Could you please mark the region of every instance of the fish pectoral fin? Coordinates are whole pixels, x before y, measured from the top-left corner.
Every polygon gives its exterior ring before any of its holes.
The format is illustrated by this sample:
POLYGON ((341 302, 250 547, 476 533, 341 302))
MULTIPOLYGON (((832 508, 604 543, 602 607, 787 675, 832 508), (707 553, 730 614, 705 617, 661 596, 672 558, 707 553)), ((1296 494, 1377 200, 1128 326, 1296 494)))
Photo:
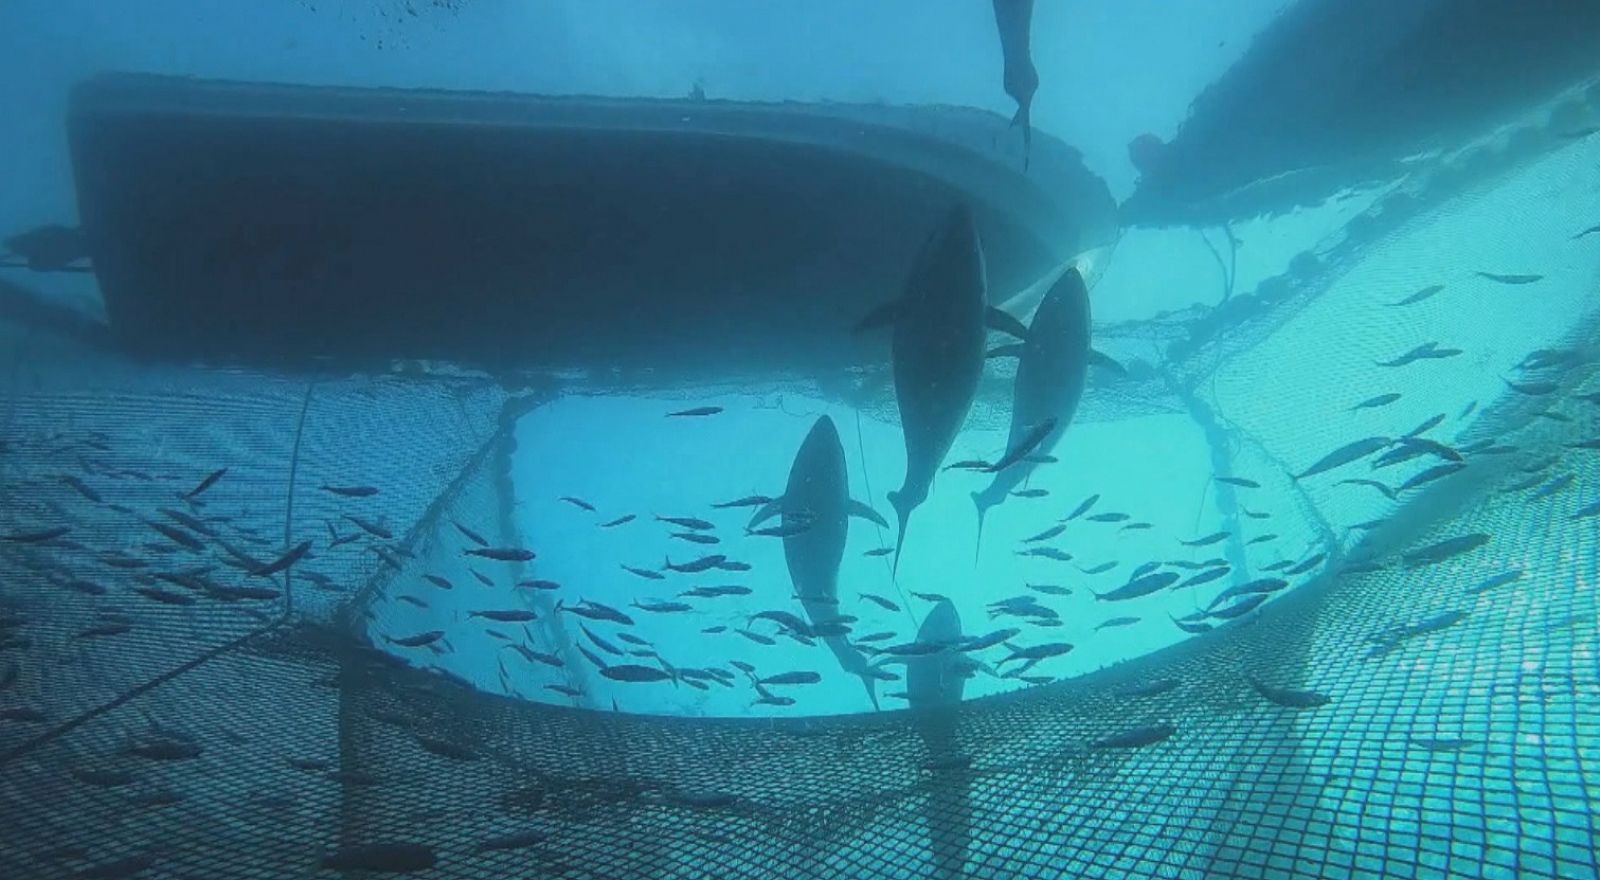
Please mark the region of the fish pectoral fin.
POLYGON ((993 306, 987 306, 985 313, 985 324, 991 329, 1008 334, 1020 340, 1026 340, 1030 333, 1020 320, 998 308, 993 306))
POLYGON ((888 528, 889 525, 885 518, 865 503, 851 498, 848 503, 848 515, 865 519, 883 528, 888 528))
POLYGON ((986 358, 1020 357, 1026 344, 1018 342, 995 347, 989 350, 986 354, 986 358))
POLYGON ((890 326, 895 322, 899 312, 901 301, 897 299, 888 301, 875 308, 867 314, 854 326, 853 331, 858 333, 874 329, 879 329, 890 326))
POLYGON ((762 523, 782 513, 783 509, 783 498, 779 497, 768 502, 756 510, 747 526, 747 531, 754 529, 762 523))
POLYGON ((1092 348, 1088 352, 1088 363, 1094 366, 1111 370, 1123 376, 1128 375, 1125 367, 1117 361, 1104 353, 1092 348))

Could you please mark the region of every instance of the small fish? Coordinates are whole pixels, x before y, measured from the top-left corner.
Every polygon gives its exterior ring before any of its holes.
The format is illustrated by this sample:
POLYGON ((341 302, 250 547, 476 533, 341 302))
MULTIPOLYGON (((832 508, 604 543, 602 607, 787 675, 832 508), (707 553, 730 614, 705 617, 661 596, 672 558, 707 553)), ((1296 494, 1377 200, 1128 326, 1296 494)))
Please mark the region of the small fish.
POLYGON ((1479 532, 1452 537, 1404 554, 1402 558, 1407 568, 1416 568, 1438 563, 1475 550, 1490 542, 1492 536, 1479 532))
POLYGON ((1444 285, 1436 284, 1425 287, 1413 294, 1401 300, 1387 304, 1396 307, 1404 306, 1418 303, 1430 298, 1444 289, 1444 285))
POLYGON ((468 617, 482 618, 499 622, 529 622, 537 619, 536 614, 532 611, 524 609, 508 609, 506 610, 477 610, 468 612, 468 617))
POLYGON ((1040 593, 1045 595, 1060 596, 1064 596, 1071 595, 1073 591, 1069 588, 1057 585, 1049 584, 1044 584, 1024 583, 1026 588, 1040 593))
POLYGON ((636 515, 632 514, 627 514, 599 525, 600 528, 613 528, 627 523, 636 519, 636 515))
POLYGON ((1375 436, 1349 443, 1329 453, 1305 470, 1294 476, 1297 480, 1325 472, 1363 458, 1392 444, 1392 438, 1375 436))
POLYGON ((712 509, 726 509, 763 506, 777 500, 770 496, 762 495, 750 495, 733 501, 711 504, 712 509))
POLYGON ((885 546, 872 549, 864 552, 862 556, 869 557, 882 557, 892 554, 894 551, 892 547, 885 546))
POLYGON ((1192 540, 1180 540, 1180 544, 1191 547, 1203 547, 1215 544, 1229 537, 1230 532, 1224 531, 1220 531, 1192 540))
MULTIPOLYGON (((983 650, 1005 642, 1021 633, 1020 628, 1005 628, 956 644, 954 649, 961 652, 971 652, 983 650)), ((882 634, 887 637, 891 634, 882 634)))
POLYGON ((1258 482, 1245 478, 1229 476, 1220 476, 1215 478, 1217 482, 1223 483, 1241 488, 1254 489, 1259 489, 1260 485, 1258 482))
POLYGON ((1097 739, 1089 743, 1089 748, 1095 750, 1140 748, 1161 742, 1171 737, 1177 732, 1176 727, 1168 722, 1136 728, 1097 739))
POLYGON ((1066 530, 1065 524, 1058 524, 1023 540, 1023 543, 1037 543, 1051 539, 1060 535, 1066 530))
POLYGON ((1356 485, 1363 486, 1375 489, 1391 500, 1395 500, 1396 496, 1395 491, 1385 484, 1379 481, 1370 479, 1347 479, 1338 481, 1337 485, 1356 485))
POLYGON ((436 863, 436 857, 432 848, 421 844, 398 842, 377 842, 344 846, 322 858, 322 867, 339 871, 364 871, 388 873, 408 873, 432 869, 436 863))
POLYGON ((1220 606, 1231 600, 1241 596, 1266 595, 1279 591, 1289 586, 1289 581, 1279 578, 1261 578, 1231 587, 1216 596, 1206 608, 1207 613, 1213 612, 1220 606))
POLYGON ((1209 616, 1220 619, 1229 620, 1237 618, 1253 610, 1268 599, 1269 593, 1253 593, 1245 596, 1235 603, 1216 610, 1209 612, 1209 616))
POLYGON ((392 644, 402 647, 412 648, 425 646, 436 642, 444 635, 443 631, 435 630, 399 638, 384 636, 385 640, 392 644))
POLYGON ((1064 655, 1074 650, 1075 646, 1065 643, 1047 643, 1018 648, 1013 646, 1012 653, 997 663, 997 667, 1009 662, 1019 660, 1026 661, 1026 666, 1030 667, 1038 661, 1064 655))
POLYGON ((1177 678, 1155 679, 1149 682, 1125 688, 1117 692, 1118 696, 1133 698, 1156 696, 1172 691, 1179 686, 1180 682, 1177 678))
POLYGON ((983 471, 989 467, 989 462, 982 460, 974 459, 972 460, 960 460, 944 467, 944 471, 955 470, 983 471))
POLYGON ((451 520, 454 527, 465 537, 474 543, 480 546, 488 546, 487 540, 477 532, 463 525, 457 521, 451 520))
POLYGON ((1117 512, 1111 512, 1093 515, 1087 519, 1092 522, 1103 523, 1110 523, 1125 522, 1131 518, 1128 514, 1117 512))
POLYGON ((1270 542, 1276 540, 1279 536, 1274 533, 1268 533, 1251 539, 1245 543, 1247 547, 1270 542))
POLYGON ((92 626, 78 632, 75 637, 82 638, 95 638, 116 636, 128 633, 132 630, 132 625, 124 621, 113 621, 92 626))
POLYGON ((1411 745, 1432 752, 1451 752, 1460 751, 1478 745, 1479 741, 1463 738, 1438 738, 1412 737, 1409 741, 1411 745))
POLYGON ((1252 519, 1267 519, 1271 517, 1270 512, 1262 512, 1254 511, 1248 508, 1241 507, 1241 511, 1248 517, 1252 519))
POLYGON ((1533 501, 1543 498, 1548 498, 1559 491, 1565 490, 1566 486, 1573 485, 1573 481, 1579 476, 1575 474, 1564 474, 1541 486, 1528 497, 1533 501))
POLYGON ((891 600, 879 595, 867 593, 861 593, 860 597, 873 603, 891 612, 898 612, 902 610, 898 605, 891 600))
POLYGON ((595 506, 583 499, 573 496, 561 496, 558 500, 572 505, 588 512, 596 512, 595 506))
POLYGON ((1409 438, 1415 438, 1423 434, 1442 423, 1447 416, 1443 413, 1439 413, 1420 424, 1415 428, 1403 435, 1402 440, 1409 438))
POLYGON ((213 486, 227 473, 228 468, 221 468, 209 474, 198 484, 188 492, 179 497, 186 499, 193 499, 200 495, 213 486))
POLYGON ((1575 520, 1584 519, 1594 517, 1600 514, 1600 499, 1579 509, 1572 514, 1568 519, 1575 520))
POLYGON ((1045 558, 1067 563, 1073 558, 1072 554, 1054 547, 1046 546, 1028 548, 1024 551, 1019 551, 1018 555, 1045 558))
POLYGON ((62 526, 40 530, 7 534, 2 538, 8 542, 33 544, 49 542, 63 537, 71 532, 70 527, 62 526))
POLYGON ((672 563, 669 556, 665 561, 663 570, 681 573, 700 573, 717 567, 727 559, 722 555, 714 554, 684 563, 672 563))
POLYGON ((772 646, 776 644, 775 640, 762 634, 743 629, 736 629, 735 632, 751 641, 764 646, 772 646))
POLYGON ((714 524, 702 519, 690 517, 664 517, 656 514, 655 521, 668 523, 679 527, 696 531, 709 531, 715 528, 714 524))
POLYGON ((1101 622, 1095 628, 1096 631, 1112 628, 1117 628, 1132 625, 1140 622, 1141 618, 1137 617, 1114 617, 1101 622))
POLYGON ((1013 490, 1010 494, 1013 497, 1025 499, 1035 499, 1045 497, 1049 494, 1048 490, 1040 488, 1030 488, 1013 490))
POLYGON ((1451 475, 1465 468, 1466 464, 1458 463, 1447 463, 1430 468, 1412 477, 1395 489, 1397 493, 1405 492, 1451 475))
POLYGON ((634 626, 634 621, 624 613, 608 606, 589 600, 583 600, 580 604, 572 606, 564 606, 559 600, 554 610, 559 611, 564 610, 568 612, 588 619, 612 622, 627 626, 634 626))
POLYGON ((1554 392, 1560 388, 1560 383, 1553 381, 1542 381, 1527 383, 1515 383, 1508 380, 1502 379, 1505 385, 1517 392, 1529 396, 1544 396, 1554 392))
POLYGON ((770 537, 785 538, 802 534, 810 530, 813 524, 807 520, 802 519, 783 523, 776 526, 753 529, 747 528, 744 533, 748 537, 770 537))
POLYGON ((640 568, 622 564, 621 568, 630 573, 642 578, 654 580, 664 580, 666 576, 657 571, 640 568))
POLYGON ((436 587, 445 590, 453 590, 453 584, 447 579, 441 576, 430 574, 424 574, 423 577, 436 587))
POLYGON ((1476 271, 1475 275, 1504 285, 1524 285, 1533 283, 1543 280, 1544 276, 1535 274, 1501 274, 1476 271))
POLYGON ((1252 677, 1247 677, 1246 681, 1265 700, 1279 706, 1296 709, 1313 709, 1326 705, 1332 701, 1331 697, 1315 691, 1274 687, 1266 684, 1252 677))
POLYGON ((702 417, 715 415, 723 412, 725 408, 718 406, 702 406, 673 412, 667 414, 668 417, 702 417))
POLYGON ((380 493, 377 488, 368 486, 334 486, 325 484, 319 487, 323 491, 345 497, 363 498, 375 496, 380 493))
POLYGON ((272 562, 249 573, 255 576, 262 577, 274 575, 287 569, 308 554, 313 542, 306 540, 295 546, 272 562))
MULTIPOLYGON (((652 613, 675 613, 691 611, 693 607, 686 603, 676 602, 652 601, 647 604, 636 601, 631 605, 640 610, 652 613)), ((714 628, 719 632, 725 628, 714 628)))
POLYGON ((533 560, 537 556, 533 551, 517 548, 505 548, 483 547, 463 551, 468 555, 497 561, 514 562, 524 562, 533 560))
POLYGON ((1094 594, 1097 601, 1124 601, 1145 596, 1165 588, 1178 580, 1178 574, 1171 572, 1158 572, 1131 580, 1123 586, 1108 592, 1094 594))
POLYGON ((625 652, 595 633, 586 626, 580 623, 580 629, 589 640, 597 647, 603 651, 614 656, 624 656, 625 652))
POLYGON ((1218 579, 1227 575, 1231 570, 1231 566, 1225 565, 1202 571, 1178 584, 1174 589, 1181 589, 1204 584, 1218 579))
POLYGON ((942 652, 949 648, 946 644, 935 642, 914 641, 887 646, 880 653, 896 657, 903 657, 926 656, 942 652))
POLYGON ((1318 553, 1305 560, 1285 570, 1285 574, 1291 576, 1296 576, 1311 570, 1321 564, 1326 558, 1326 553, 1318 553))
POLYGON ((481 853, 522 849, 534 846, 544 842, 549 839, 549 835, 545 832, 538 830, 527 830, 503 835, 485 840, 479 843, 476 848, 476 852, 481 853))
POLYGON ((665 681, 674 678, 671 674, 659 668, 630 664, 613 664, 599 670, 602 676, 615 681, 638 683, 665 681))
POLYGON ((564 685, 554 684, 544 686, 546 689, 571 698, 577 698, 583 695, 583 691, 564 685))
POLYGON ((1382 407, 1398 401, 1401 397, 1401 393, 1386 393, 1365 400, 1351 407, 1351 411, 1376 408, 1382 407))
POLYGON ((383 540, 390 540, 394 537, 389 530, 380 525, 359 517, 344 514, 344 519, 348 520, 362 530, 373 536, 383 540))
POLYGON ((950 601, 949 597, 939 593, 923 592, 913 592, 909 595, 920 600, 935 603, 946 602, 950 601))
POLYGON ((758 679, 756 683, 765 686, 779 686, 815 684, 821 682, 821 677, 818 673, 809 671, 798 671, 783 673, 758 679))
POLYGON ((1510 570, 1490 577, 1467 589, 1466 594, 1475 595, 1521 580, 1524 574, 1523 570, 1510 570))
POLYGON ((1009 468, 1034 451, 1055 428, 1058 420, 1051 416, 1031 428, 1018 443, 1004 454, 1001 459, 985 469, 986 472, 995 473, 1009 468))
POLYGON ((1113 560, 1090 567, 1086 569, 1079 568, 1084 574, 1095 575, 1107 572, 1115 568, 1119 563, 1113 560))
POLYGON ((717 570, 736 572, 743 572, 751 570, 751 566, 747 563, 729 560, 718 561, 714 566, 717 570))
POLYGON ((1088 497, 1082 502, 1066 517, 1064 521, 1071 521, 1076 519, 1084 514, 1098 502, 1100 495, 1096 494, 1088 497))
POLYGON ((95 503, 103 503, 103 498, 100 494, 77 477, 70 475, 63 475, 60 479, 65 483, 76 491, 86 499, 95 503))

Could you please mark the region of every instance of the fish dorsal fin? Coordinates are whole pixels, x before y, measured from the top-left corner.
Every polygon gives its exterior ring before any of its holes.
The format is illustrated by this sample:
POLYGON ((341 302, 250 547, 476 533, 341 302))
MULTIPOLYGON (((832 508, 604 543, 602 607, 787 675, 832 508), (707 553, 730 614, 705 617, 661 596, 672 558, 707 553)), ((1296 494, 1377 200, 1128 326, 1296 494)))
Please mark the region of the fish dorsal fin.
POLYGON ((1127 370, 1122 364, 1104 353, 1092 348, 1088 352, 1088 363, 1094 366, 1111 370, 1123 376, 1127 376, 1127 370))
POLYGON ((853 331, 857 333, 891 326, 895 321, 900 311, 901 301, 897 299, 883 303, 868 313, 854 326, 853 331))
POLYGON ((782 513, 784 509, 783 498, 779 497, 766 503, 756 510, 747 526, 747 529, 754 529, 762 523, 782 513))
POLYGON ((848 515, 858 517, 869 521, 883 528, 889 528, 887 520, 865 503, 851 498, 848 502, 848 515))
POLYGON ((1020 340, 1026 340, 1029 334, 1027 329, 1020 320, 998 308, 993 306, 987 306, 985 313, 985 324, 991 329, 1008 334, 1020 340))
POLYGON ((987 352, 986 357, 990 359, 1006 357, 1020 357, 1026 347, 1024 343, 1018 342, 994 347, 987 352))

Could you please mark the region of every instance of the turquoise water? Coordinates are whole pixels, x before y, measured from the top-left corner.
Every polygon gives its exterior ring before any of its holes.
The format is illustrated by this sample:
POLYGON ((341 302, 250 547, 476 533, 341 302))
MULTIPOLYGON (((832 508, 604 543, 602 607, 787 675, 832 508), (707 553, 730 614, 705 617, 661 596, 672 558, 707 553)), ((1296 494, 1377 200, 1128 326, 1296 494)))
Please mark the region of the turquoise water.
MULTIPOLYGON (((898 553, 892 502, 908 464, 891 328, 858 331, 867 358, 824 377, 768 369, 678 381, 671 364, 566 364, 525 371, 412 356, 267 364, 147 357, 123 337, 92 272, 0 267, 0 560, 0 813, 21 831, 0 846, 3 876, 329 876, 349 848, 372 841, 424 846, 431 876, 1036 876, 1594 876, 1597 644, 1600 261, 1600 72, 1369 168, 1300 166, 1219 195, 1202 213, 1328 174, 1339 181, 1270 211, 1172 224, 1123 222, 1112 244, 1050 245, 1040 284, 985 293, 1024 323, 1057 274, 1084 273, 1098 362, 1059 441, 980 527, 973 497, 991 476, 952 464, 1007 456, 1015 360, 994 357, 898 553), (847 495, 883 519, 848 518, 832 613, 800 601, 785 537, 754 533, 752 496, 781 496, 808 432, 825 417, 838 429, 847 495), (870 699, 857 675, 794 619, 842 630, 877 682, 870 699), (1236 618, 1214 614, 1242 587, 1267 597, 1236 618), (935 609, 959 620, 959 635, 919 633, 935 609), (1150 576, 1167 579, 1147 596, 1112 595, 1150 576)), ((962 134, 974 164, 938 166, 978 192, 1019 194, 985 216, 1058 231, 1084 219, 1032 189, 1046 172, 1025 167, 988 2, 495 2, 448 0, 202 4, 172 0, 13 0, 0 10, 0 237, 47 223, 75 224, 95 172, 77 165, 62 121, 73 84, 107 70, 292 84, 913 107, 962 134)), ((1071 155, 1121 203, 1147 181, 1129 144, 1180 140, 1193 103, 1292 2, 1181 3, 1041 3, 1033 24, 1036 138, 1071 155)), ((742 326, 707 319, 690 342, 707 352, 735 348, 742 326)), ((834 315, 842 335, 903 284, 834 315)), ((993 263, 1019 259, 1000 232, 986 243, 993 263)), ((645 220, 617 237, 660 233, 645 220)))

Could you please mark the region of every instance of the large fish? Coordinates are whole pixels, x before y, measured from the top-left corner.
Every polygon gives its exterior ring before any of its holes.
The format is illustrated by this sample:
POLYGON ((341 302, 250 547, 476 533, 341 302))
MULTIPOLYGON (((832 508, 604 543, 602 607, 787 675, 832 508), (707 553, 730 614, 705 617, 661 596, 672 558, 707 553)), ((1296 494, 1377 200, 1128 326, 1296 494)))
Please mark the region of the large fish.
MULTIPOLYGON (((1069 267, 1043 298, 1032 319, 1026 338, 1018 347, 1019 359, 1013 387, 1013 400, 1008 449, 1022 441, 1034 427, 1054 419, 1054 426, 1034 449, 1035 454, 1049 454, 1067 428, 1082 396, 1090 354, 1090 308, 1087 289, 1078 269, 1069 267)), ((1004 501, 1011 491, 1030 474, 1035 464, 1025 459, 997 473, 988 488, 972 494, 977 509, 979 542, 988 509, 1004 501)))
POLYGON ((1039 83, 1038 73, 1031 59, 1030 35, 1033 0, 993 0, 993 8, 1003 56, 1003 88, 1016 101, 1018 108, 1012 120, 1012 126, 1022 126, 1024 149, 1024 169, 1026 169, 1031 152, 1031 104, 1039 83))
MULTIPOLYGON (((954 714, 949 712, 916 712, 912 726, 923 741, 929 757, 928 766, 935 767, 929 807, 929 827, 936 878, 962 878, 971 835, 970 775, 964 771, 968 758, 961 753, 954 714)), ((976 662, 964 654, 952 650, 912 657, 906 660, 906 695, 913 711, 958 705, 976 662)), ((955 644, 962 641, 961 622, 954 605, 947 600, 937 603, 924 619, 915 641, 928 644, 955 644)))
MULTIPOLYGON (((869 507, 849 498, 847 470, 842 445, 832 419, 825 415, 817 419, 795 457, 784 494, 760 508, 750 522, 750 528, 778 514, 786 526, 809 522, 809 528, 786 531, 782 538, 785 557, 795 592, 814 626, 838 617, 838 575, 846 541, 848 517, 854 514, 886 526, 885 520, 869 507)), ((867 675, 868 660, 842 635, 829 635, 822 639, 847 672, 861 677, 874 707, 878 705, 873 679, 867 675)))
POLYGON ((927 498, 933 480, 967 416, 976 392, 983 365, 986 319, 1004 325, 1003 316, 987 306, 984 254, 970 209, 958 204, 924 245, 911 270, 903 297, 876 310, 860 326, 893 322, 892 358, 896 397, 906 445, 906 475, 901 489, 887 493, 899 519, 894 568, 896 572, 911 513, 927 498))

